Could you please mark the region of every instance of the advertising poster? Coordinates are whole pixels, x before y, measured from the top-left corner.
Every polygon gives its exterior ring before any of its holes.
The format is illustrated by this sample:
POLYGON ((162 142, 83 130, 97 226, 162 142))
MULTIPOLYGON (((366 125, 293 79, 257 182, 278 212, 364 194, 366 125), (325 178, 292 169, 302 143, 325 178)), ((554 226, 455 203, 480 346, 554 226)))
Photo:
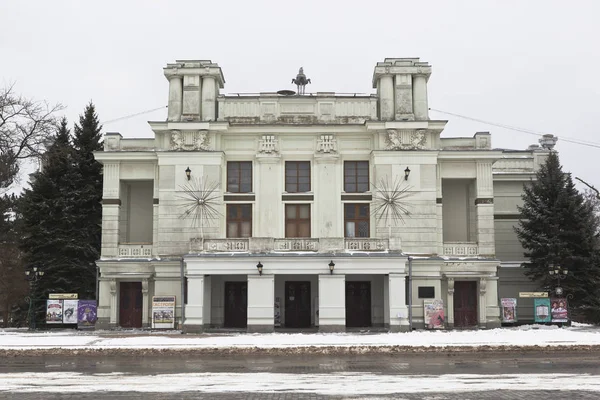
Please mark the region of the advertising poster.
POLYGON ((47 300, 47 305, 46 324, 62 324, 63 322, 62 300, 47 300))
POLYGON ((502 323, 513 323, 517 321, 517 316, 516 312, 517 300, 516 298, 501 298, 502 314, 502 323))
POLYGON ((428 299, 424 301, 424 317, 425 327, 428 329, 444 329, 445 325, 445 321, 444 306, 443 301, 438 299, 428 299))
POLYGON ((281 325, 281 304, 280 297, 276 297, 275 299, 274 308, 274 326, 276 327, 280 327, 281 325))
POLYGON ((567 299, 563 298, 551 298, 551 322, 568 322, 567 299))
POLYGON ((78 329, 94 329, 97 318, 97 304, 95 300, 79 300, 78 304, 77 313, 77 319, 78 329))
POLYGON ((77 324, 77 316, 78 304, 78 300, 63 300, 63 319, 62 324, 77 324))
POLYGON ((152 328, 157 329, 174 329, 175 325, 175 296, 154 296, 152 304, 152 328))
POLYGON ((550 305, 550 298, 534 298, 534 318, 535 322, 542 323, 547 322, 551 322, 550 305))

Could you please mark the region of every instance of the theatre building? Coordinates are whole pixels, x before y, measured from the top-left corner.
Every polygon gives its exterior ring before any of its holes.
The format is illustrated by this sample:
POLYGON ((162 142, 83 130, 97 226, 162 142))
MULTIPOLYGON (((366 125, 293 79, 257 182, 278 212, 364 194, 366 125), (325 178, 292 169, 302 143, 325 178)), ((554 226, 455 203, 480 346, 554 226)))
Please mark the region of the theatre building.
POLYGON ((390 58, 376 64, 372 78, 373 94, 309 93, 308 71, 292 72, 296 85, 281 91, 250 94, 222 94, 226 79, 218 64, 205 60, 182 60, 166 66, 163 72, 169 84, 167 121, 149 121, 153 138, 124 138, 120 133, 106 133, 103 151, 94 154, 104 167, 103 208, 98 323, 100 328, 140 328, 152 326, 152 296, 176 296, 176 327, 190 333, 211 329, 244 329, 252 333, 288 328, 339 332, 351 328, 377 328, 398 331, 424 327, 424 302, 442 300, 445 328, 474 327, 487 328, 500 326, 498 278, 502 264, 523 256, 512 227, 517 221, 516 209, 523 183, 530 179, 552 146, 536 147, 519 151, 493 148, 490 133, 480 132, 462 137, 444 137, 446 121, 429 118, 427 89, 432 67, 417 58, 390 58))

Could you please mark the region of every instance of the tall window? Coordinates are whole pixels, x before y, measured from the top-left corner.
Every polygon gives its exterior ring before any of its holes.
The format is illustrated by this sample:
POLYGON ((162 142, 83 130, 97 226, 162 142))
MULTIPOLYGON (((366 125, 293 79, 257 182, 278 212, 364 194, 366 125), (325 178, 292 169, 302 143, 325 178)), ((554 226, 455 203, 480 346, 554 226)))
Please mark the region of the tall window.
POLYGON ((286 161, 285 166, 285 191, 289 193, 308 192, 310 191, 310 161, 286 161))
POLYGON ((288 238, 307 238, 311 237, 310 204, 305 204, 299 205, 287 204, 285 207, 285 236, 288 238))
POLYGON ((252 233, 252 204, 227 204, 227 231, 226 233, 228 238, 236 238, 251 237, 252 233))
POLYGON ((252 192, 252 162, 248 161, 242 162, 227 162, 227 192, 234 193, 247 193, 252 192))
POLYGON ((369 191, 369 161, 344 161, 344 191, 348 193, 360 193, 369 191))
POLYGON ((370 221, 369 204, 347 204, 344 204, 344 206, 345 237, 370 237, 370 221))

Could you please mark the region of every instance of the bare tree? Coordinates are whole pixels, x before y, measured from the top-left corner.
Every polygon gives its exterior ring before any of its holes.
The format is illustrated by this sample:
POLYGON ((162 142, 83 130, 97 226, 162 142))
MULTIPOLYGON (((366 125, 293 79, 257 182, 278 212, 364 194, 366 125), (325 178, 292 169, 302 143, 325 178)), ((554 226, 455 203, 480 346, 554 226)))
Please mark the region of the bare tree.
POLYGON ((46 102, 27 99, 15 93, 13 84, 5 88, 0 88, 0 193, 10 187, 18 177, 20 164, 23 160, 38 157, 44 148, 44 142, 55 132, 59 122, 55 114, 64 108, 61 104, 50 105, 46 102))

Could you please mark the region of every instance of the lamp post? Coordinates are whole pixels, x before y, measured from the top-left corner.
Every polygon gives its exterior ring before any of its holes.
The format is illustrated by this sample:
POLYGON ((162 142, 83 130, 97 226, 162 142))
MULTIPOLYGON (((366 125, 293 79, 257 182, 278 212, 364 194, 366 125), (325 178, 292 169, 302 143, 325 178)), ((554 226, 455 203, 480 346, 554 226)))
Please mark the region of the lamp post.
POLYGON ((552 279, 556 279, 557 281, 557 285, 554 291, 555 291, 556 295, 561 296, 564 292, 563 288, 560 285, 560 281, 566 279, 569 272, 567 268, 564 268, 559 265, 551 265, 549 271, 549 275, 552 279))
POLYGON ((35 301, 33 287, 35 282, 36 282, 44 276, 44 272, 36 266, 33 266, 25 270, 26 279, 29 281, 30 287, 30 295, 26 299, 29 303, 28 317, 29 327, 30 331, 35 329, 35 311, 34 309, 35 305, 35 301))

